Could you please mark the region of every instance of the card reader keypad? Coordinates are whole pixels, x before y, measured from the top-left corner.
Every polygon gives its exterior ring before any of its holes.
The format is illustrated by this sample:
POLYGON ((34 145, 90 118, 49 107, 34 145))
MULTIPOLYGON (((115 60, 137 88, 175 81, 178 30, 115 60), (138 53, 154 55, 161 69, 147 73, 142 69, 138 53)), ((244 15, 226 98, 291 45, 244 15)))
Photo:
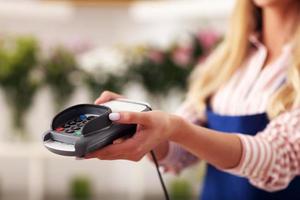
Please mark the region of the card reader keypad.
POLYGON ((79 116, 66 122, 66 123, 59 127, 55 129, 55 131, 61 134, 66 134, 70 135, 71 134, 74 136, 78 136, 78 137, 82 135, 82 129, 86 123, 98 117, 98 115, 83 114, 79 116))

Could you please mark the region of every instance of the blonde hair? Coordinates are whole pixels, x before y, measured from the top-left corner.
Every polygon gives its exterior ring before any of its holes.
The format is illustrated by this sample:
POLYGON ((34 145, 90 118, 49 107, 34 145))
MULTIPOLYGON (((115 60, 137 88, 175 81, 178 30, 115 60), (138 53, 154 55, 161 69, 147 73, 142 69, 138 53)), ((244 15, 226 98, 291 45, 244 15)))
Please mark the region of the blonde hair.
MULTIPOLYGON (((195 105, 199 113, 203 113, 206 106, 206 101, 218 88, 230 78, 233 74, 244 62, 250 48, 249 38, 251 33, 261 29, 262 20, 261 9, 255 6, 252 0, 238 0, 235 6, 229 29, 223 41, 209 57, 205 63, 195 69, 190 78, 190 88, 188 93, 188 97, 195 105)), ((299 26, 294 36, 293 47, 291 61, 291 65, 289 66, 287 80, 271 98, 268 105, 267 112, 270 118, 274 118, 281 113, 291 108, 300 104, 300 26, 299 26)))

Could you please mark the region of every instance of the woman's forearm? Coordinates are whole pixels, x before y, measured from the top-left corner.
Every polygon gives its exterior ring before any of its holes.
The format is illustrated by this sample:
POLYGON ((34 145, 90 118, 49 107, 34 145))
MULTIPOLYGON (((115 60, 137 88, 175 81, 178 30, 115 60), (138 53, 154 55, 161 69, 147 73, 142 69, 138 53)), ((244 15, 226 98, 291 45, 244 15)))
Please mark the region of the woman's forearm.
POLYGON ((170 140, 171 140, 179 144, 192 153, 198 157, 217 167, 222 169, 226 169, 236 167, 241 159, 242 153, 242 145, 240 140, 238 136, 234 134, 230 134, 219 132, 201 127, 188 122, 178 117, 175 120, 176 128, 171 136, 170 140))

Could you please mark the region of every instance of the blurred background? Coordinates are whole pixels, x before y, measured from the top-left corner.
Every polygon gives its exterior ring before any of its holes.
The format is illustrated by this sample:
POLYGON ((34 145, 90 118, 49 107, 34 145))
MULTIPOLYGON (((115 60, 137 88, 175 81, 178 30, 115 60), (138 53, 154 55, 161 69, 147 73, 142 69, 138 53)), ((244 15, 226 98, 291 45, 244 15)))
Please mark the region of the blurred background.
MULTIPOLYGON (((60 110, 68 106, 80 103, 91 103, 104 90, 112 90, 123 94, 130 98, 149 102, 154 108, 173 113, 183 100, 186 90, 186 80, 193 68, 205 59, 222 38, 227 26, 229 15, 235 0, 132 0, 0 0, 0 120, 0 199, 10 200, 19 199, 25 200, 58 199, 90 200, 94 199, 121 200, 163 199, 163 193, 154 167, 146 158, 137 163, 125 161, 101 161, 97 160, 79 161, 73 158, 61 157, 46 151, 41 142, 42 134, 49 129, 52 117, 60 110)), ((164 176, 173 199, 196 199, 201 189, 201 181, 205 168, 203 163, 184 171, 179 176, 169 175, 164 176)))

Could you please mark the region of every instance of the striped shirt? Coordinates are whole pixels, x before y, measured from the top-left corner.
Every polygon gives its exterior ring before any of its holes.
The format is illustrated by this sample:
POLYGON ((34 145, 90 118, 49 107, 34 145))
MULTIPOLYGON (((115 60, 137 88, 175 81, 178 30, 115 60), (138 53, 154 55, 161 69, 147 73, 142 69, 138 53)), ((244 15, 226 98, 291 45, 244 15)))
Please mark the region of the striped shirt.
MULTIPOLYGON (((243 152, 242 157, 239 163, 235 168, 224 171, 240 176, 248 178, 251 184, 268 191, 274 191, 285 188, 294 177, 300 174, 300 108, 295 108, 290 111, 281 114, 272 120, 265 129, 254 136, 249 136, 236 133, 241 140, 243 152)), ((257 37, 251 37, 250 42, 254 45, 250 53, 243 65, 236 72, 227 83, 218 90, 213 96, 210 103, 214 112, 225 115, 244 115, 257 114, 266 112, 268 102, 271 96, 281 85, 285 81, 291 53, 291 45, 287 45, 283 48, 280 56, 273 62, 264 67, 268 52, 264 45, 258 41, 257 37)), ((198 158, 182 148, 177 144, 171 141, 168 156, 159 163, 168 171, 178 172, 184 168, 197 162, 198 158)), ((205 119, 199 119, 194 107, 190 102, 186 101, 182 105, 176 114, 195 124, 200 124, 205 123, 205 119)))

